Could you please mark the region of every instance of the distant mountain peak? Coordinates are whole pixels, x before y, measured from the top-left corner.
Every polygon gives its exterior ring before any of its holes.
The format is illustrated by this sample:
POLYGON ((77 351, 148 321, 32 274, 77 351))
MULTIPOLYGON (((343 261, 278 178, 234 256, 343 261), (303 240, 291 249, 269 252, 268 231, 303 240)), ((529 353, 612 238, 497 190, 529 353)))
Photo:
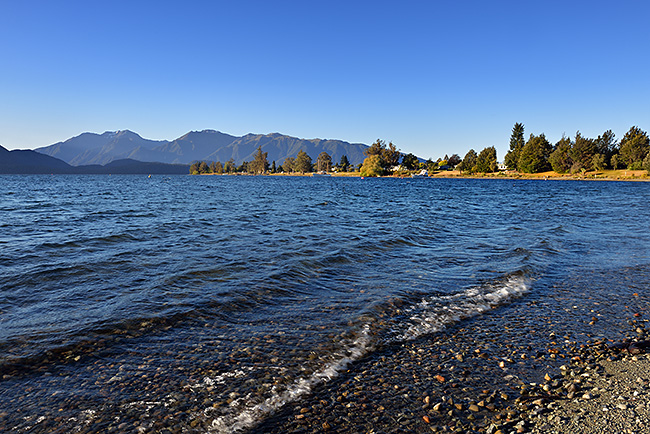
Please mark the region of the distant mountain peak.
POLYGON ((268 153, 268 160, 280 163, 289 157, 295 157, 300 150, 307 152, 314 161, 322 151, 328 152, 334 161, 338 161, 344 154, 352 164, 360 164, 364 159, 363 150, 368 146, 361 144, 353 144, 339 140, 297 138, 276 132, 265 134, 250 133, 240 137, 234 136, 211 129, 205 129, 200 131, 191 131, 172 141, 157 141, 142 138, 139 134, 129 130, 106 131, 102 134, 84 133, 63 142, 37 149, 40 153, 58 158, 74 166, 94 164, 104 165, 119 159, 130 159, 146 162, 155 162, 173 164, 189 164, 196 161, 218 161, 225 162, 233 159, 238 165, 243 161, 251 161, 258 147, 268 153))

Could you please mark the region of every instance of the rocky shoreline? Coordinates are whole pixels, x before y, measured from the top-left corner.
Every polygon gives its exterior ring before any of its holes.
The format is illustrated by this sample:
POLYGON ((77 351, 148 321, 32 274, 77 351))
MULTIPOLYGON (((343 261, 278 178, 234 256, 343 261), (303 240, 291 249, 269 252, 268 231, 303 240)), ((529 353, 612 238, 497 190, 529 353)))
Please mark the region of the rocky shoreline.
MULTIPOLYGON (((288 406, 252 431, 256 433, 306 433, 321 432, 352 433, 412 433, 447 432, 501 434, 512 433, 600 433, 605 432, 650 433, 650 355, 645 354, 647 343, 646 320, 633 315, 625 322, 629 328, 613 339, 603 338, 600 332, 585 334, 578 329, 572 336, 570 323, 557 324, 519 317, 534 301, 510 309, 458 324, 441 333, 379 350, 368 359, 351 366, 347 373, 318 389, 305 401, 288 406), (505 315, 511 324, 495 332, 492 322, 502 321, 505 315), (644 342, 637 347, 629 343, 644 342)), ((573 307, 586 330, 595 330, 600 317, 588 317, 590 309, 573 307)))

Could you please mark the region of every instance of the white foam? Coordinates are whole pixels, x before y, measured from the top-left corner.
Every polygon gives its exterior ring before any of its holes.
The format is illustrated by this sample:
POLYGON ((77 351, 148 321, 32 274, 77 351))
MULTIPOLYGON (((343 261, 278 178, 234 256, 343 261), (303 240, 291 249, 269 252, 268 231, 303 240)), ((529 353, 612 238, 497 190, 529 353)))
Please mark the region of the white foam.
POLYGON ((512 276, 507 280, 497 284, 471 288, 458 294, 431 297, 406 310, 410 315, 409 324, 404 331, 396 337, 400 340, 411 340, 423 335, 439 331, 448 325, 464 319, 472 317, 505 303, 510 300, 518 297, 529 290, 530 286, 529 282, 524 276, 512 276))
MULTIPOLYGON (((208 432, 215 432, 220 434, 241 432, 254 426, 262 420, 288 403, 295 402, 301 397, 311 392, 314 387, 337 376, 351 363, 365 356, 372 348, 370 325, 366 324, 361 330, 357 337, 346 345, 347 355, 341 357, 308 376, 296 380, 288 386, 280 388, 274 386, 269 397, 261 401, 255 402, 255 398, 250 395, 237 399, 230 404, 230 413, 220 415, 213 420, 208 432)), ((472 288, 454 295, 431 297, 404 311, 410 315, 406 329, 396 331, 396 340, 411 340, 423 335, 441 330, 447 325, 479 314, 520 296, 529 290, 528 280, 521 276, 514 276, 498 284, 472 288)), ((211 378, 204 378, 203 385, 209 385, 221 383, 230 378, 242 376, 243 372, 234 371, 211 378)), ((211 407, 203 409, 203 415, 207 417, 217 410, 211 407)))
MULTIPOLYGON (((237 432, 252 427, 265 417, 279 409, 288 403, 296 401, 302 396, 311 392, 314 386, 330 380, 346 369, 349 364, 362 357, 371 350, 370 327, 366 324, 349 348, 349 355, 336 360, 305 378, 300 378, 290 385, 280 390, 274 389, 271 396, 258 404, 251 404, 235 414, 222 415, 214 419, 209 432, 226 433, 237 432)), ((208 408, 203 411, 208 413, 214 409, 208 408)))

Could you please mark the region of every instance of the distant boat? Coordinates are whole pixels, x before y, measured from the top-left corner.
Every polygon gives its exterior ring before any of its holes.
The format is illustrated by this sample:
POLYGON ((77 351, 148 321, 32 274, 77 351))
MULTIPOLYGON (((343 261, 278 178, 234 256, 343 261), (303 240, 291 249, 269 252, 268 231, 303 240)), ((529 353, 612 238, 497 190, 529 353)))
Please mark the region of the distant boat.
POLYGON ((321 172, 315 172, 311 175, 314 177, 321 177, 325 176, 328 177, 332 175, 323 171, 319 171, 321 172))
POLYGON ((426 169, 422 169, 418 174, 412 174, 411 177, 414 178, 427 178, 429 177, 428 172, 426 169))

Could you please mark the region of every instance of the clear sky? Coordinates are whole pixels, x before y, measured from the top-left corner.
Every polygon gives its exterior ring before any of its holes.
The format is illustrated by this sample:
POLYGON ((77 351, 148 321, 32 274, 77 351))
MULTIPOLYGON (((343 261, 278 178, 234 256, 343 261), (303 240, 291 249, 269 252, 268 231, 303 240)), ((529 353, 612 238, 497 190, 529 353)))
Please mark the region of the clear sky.
POLYGON ((172 140, 192 130, 213 129, 235 135, 277 132, 303 138, 329 138, 370 144, 378 138, 395 143, 402 150, 428 159, 495 146, 502 161, 514 122, 523 122, 527 133, 544 133, 554 143, 565 133, 574 137, 576 130, 592 138, 611 128, 619 140, 632 125, 650 130, 650 3, 644 0, 594 1, 335 1, 106 1, 63 1, 0 0, 0 145, 10 149, 38 148, 84 133, 131 129, 146 138, 172 140))

